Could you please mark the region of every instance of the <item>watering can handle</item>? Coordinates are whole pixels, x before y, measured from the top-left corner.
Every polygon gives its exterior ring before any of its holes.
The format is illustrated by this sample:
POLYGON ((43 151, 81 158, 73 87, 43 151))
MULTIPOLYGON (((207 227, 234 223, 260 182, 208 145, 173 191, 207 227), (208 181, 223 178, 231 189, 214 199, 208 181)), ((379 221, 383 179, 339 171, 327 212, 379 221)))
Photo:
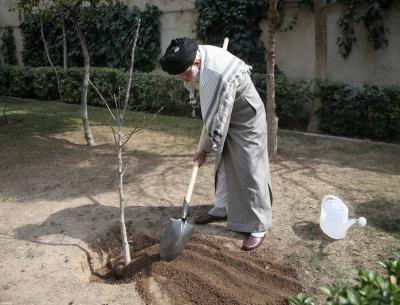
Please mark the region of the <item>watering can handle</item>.
POLYGON ((329 200, 327 199, 334 200, 337 198, 335 196, 331 195, 326 195, 323 199, 322 201, 329 200))

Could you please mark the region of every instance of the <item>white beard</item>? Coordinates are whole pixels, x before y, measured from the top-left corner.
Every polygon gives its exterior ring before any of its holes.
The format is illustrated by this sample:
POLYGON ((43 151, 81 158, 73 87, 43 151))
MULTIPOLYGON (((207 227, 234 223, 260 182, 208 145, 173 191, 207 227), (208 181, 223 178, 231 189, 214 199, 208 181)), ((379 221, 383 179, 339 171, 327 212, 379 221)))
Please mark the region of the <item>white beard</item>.
POLYGON ((199 83, 200 75, 200 71, 198 67, 199 66, 193 65, 191 71, 191 81, 189 82, 187 82, 197 90, 199 90, 199 83))

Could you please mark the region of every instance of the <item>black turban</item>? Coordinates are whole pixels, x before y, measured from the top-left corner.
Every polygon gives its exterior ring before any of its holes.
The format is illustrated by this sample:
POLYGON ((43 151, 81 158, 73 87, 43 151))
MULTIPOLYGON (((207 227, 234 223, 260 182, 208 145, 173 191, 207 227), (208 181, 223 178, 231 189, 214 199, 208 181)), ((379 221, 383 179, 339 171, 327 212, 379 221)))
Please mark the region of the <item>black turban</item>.
POLYGON ((173 39, 167 49, 164 55, 160 60, 160 63, 163 70, 172 75, 176 75, 182 73, 192 64, 195 59, 198 46, 194 40, 189 38, 181 38, 173 39))

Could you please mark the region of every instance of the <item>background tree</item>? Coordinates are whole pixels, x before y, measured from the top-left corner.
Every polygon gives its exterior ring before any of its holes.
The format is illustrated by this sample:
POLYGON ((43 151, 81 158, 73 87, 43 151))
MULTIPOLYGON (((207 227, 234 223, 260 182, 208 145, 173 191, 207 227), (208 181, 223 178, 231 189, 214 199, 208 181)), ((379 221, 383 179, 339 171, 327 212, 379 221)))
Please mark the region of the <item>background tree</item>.
MULTIPOLYGON (((81 88, 81 99, 80 103, 81 107, 81 112, 84 135, 87 145, 93 146, 95 143, 91 130, 88 115, 87 101, 88 91, 88 81, 90 78, 90 56, 85 37, 78 21, 78 17, 84 7, 92 8, 101 3, 112 4, 114 0, 98 0, 94 1, 74 0, 51 0, 47 1, 43 0, 20 0, 17 5, 21 13, 26 14, 42 13, 49 8, 55 9, 61 16, 65 16, 73 22, 75 30, 80 42, 84 60, 84 73, 81 88)), ((46 42, 44 38, 42 20, 41 22, 41 36, 44 41, 44 45, 49 63, 54 67, 51 60, 46 42)), ((56 75, 58 74, 55 68, 54 68, 56 75)))
POLYGON ((268 151, 269 155, 272 159, 276 156, 277 150, 277 142, 278 120, 276 113, 275 90, 275 57, 276 41, 276 37, 278 18, 278 9, 277 11, 278 0, 271 0, 269 4, 268 21, 268 35, 267 68, 267 94, 266 109, 267 113, 268 133, 268 151))
MULTIPOLYGON (((314 15, 315 49, 315 80, 326 80, 327 62, 327 0, 314 0, 314 15)), ((314 81, 314 90, 315 94, 312 105, 310 119, 307 128, 307 132, 320 132, 320 118, 317 113, 321 106, 321 98, 318 93, 318 86, 314 81)))
MULTIPOLYGON (((80 42, 84 58, 84 72, 81 89, 81 112, 84 135, 87 145, 94 146, 95 144, 91 130, 88 116, 87 101, 88 90, 90 75, 90 57, 85 37, 82 32, 79 25, 77 17, 79 14, 85 1, 81 0, 55 0, 54 3, 58 10, 67 12, 73 23, 80 42)), ((93 5, 90 0, 89 4, 92 6, 93 5)))

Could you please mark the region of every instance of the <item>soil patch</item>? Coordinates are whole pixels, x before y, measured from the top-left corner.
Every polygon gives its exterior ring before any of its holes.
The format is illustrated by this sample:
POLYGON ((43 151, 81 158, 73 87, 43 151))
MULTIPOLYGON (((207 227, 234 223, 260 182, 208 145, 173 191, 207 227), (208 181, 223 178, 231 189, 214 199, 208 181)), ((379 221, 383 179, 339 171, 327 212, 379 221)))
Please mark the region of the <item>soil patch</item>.
MULTIPOLYGON (((373 143, 355 143, 338 139, 326 139, 288 133, 279 134, 279 155, 270 163, 274 196, 273 225, 261 247, 254 254, 240 251, 242 235, 226 230, 225 222, 196 226, 196 233, 179 259, 168 264, 158 258, 158 236, 169 217, 180 217, 181 205, 192 169, 192 158, 202 126, 199 120, 160 116, 145 133, 139 134, 126 145, 125 157, 131 160, 125 176, 126 214, 130 236, 133 265, 126 279, 100 278, 117 263, 121 245, 117 226, 119 206, 116 172, 116 155, 107 112, 100 108, 90 108, 90 116, 97 147, 87 147, 83 138, 78 105, 20 100, 9 102, 11 119, 21 119, 21 123, 0 129, 0 185, 0 302, 15 305, 92 304, 142 305, 146 303, 159 304, 267 304, 284 303, 286 296, 306 290, 322 301, 322 294, 318 287, 351 281, 359 269, 381 270, 377 262, 389 258, 398 247, 400 238, 400 150, 396 147, 373 143), (330 240, 319 228, 321 199, 328 194, 339 196, 348 206, 350 218, 367 217, 367 227, 352 226, 344 240, 330 240), (98 269, 96 281, 88 284, 88 277, 98 269)), ((213 162, 211 157, 199 171, 191 203, 193 218, 208 210, 214 202, 213 162)), ((130 117, 142 118, 140 114, 129 113, 130 117)))
POLYGON ((116 225, 102 237, 98 237, 97 252, 108 251, 112 256, 108 255, 106 265, 98 270, 96 274, 91 277, 91 281, 102 281, 112 283, 136 281, 136 286, 147 304, 264 304, 287 304, 287 296, 296 294, 305 289, 300 280, 302 271, 292 266, 278 263, 271 252, 265 250, 249 253, 244 252, 238 249, 225 246, 221 238, 198 233, 194 233, 184 251, 172 262, 163 262, 158 253, 159 241, 130 229, 129 238, 132 245, 132 261, 122 278, 115 277, 112 271, 121 261, 120 250, 119 229, 116 225))

